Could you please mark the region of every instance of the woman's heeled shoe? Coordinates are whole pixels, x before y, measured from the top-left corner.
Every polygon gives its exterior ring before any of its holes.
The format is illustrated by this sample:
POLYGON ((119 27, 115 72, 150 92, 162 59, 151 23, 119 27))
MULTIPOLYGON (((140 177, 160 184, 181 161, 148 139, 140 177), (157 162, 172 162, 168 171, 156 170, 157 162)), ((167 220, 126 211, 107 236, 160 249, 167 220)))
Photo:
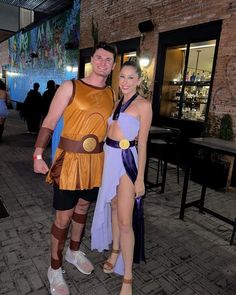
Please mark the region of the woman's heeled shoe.
MULTIPOLYGON (((103 268, 103 272, 107 274, 110 274, 114 272, 114 266, 109 260, 109 259, 104 263, 103 268)), ((120 252, 120 250, 118 250, 112 249, 111 253, 116 254, 118 255, 120 252)))

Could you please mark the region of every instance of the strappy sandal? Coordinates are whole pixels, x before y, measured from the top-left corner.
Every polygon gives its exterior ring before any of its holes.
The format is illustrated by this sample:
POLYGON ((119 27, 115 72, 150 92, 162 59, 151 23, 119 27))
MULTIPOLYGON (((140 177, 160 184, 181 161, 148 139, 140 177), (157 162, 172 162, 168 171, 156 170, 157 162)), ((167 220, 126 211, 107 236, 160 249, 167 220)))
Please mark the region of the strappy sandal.
MULTIPOLYGON (((110 262, 109 261, 108 259, 107 262, 106 260, 103 266, 103 272, 107 274, 110 274, 114 272, 114 265, 110 262)), ((120 250, 118 250, 112 249, 111 253, 116 254, 118 255, 120 252, 120 250)))

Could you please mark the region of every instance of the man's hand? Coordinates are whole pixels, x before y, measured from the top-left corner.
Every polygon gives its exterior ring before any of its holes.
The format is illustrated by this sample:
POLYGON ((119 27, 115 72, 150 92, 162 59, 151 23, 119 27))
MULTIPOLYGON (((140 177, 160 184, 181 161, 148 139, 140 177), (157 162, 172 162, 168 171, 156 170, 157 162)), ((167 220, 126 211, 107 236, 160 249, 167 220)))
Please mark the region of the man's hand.
POLYGON ((43 159, 34 159, 34 171, 35 173, 46 174, 49 170, 49 169, 46 163, 43 159))

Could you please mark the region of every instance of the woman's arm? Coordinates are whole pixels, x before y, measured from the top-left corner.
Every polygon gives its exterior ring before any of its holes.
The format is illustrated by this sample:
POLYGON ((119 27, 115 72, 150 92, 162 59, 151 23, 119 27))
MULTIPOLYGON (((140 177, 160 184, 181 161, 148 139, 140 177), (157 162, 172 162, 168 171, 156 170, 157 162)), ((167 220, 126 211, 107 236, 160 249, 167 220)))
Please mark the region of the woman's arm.
POLYGON ((144 178, 145 167, 146 163, 147 143, 150 128, 152 120, 152 109, 151 104, 148 100, 144 100, 139 104, 140 120, 140 128, 138 138, 138 172, 137 179, 135 183, 135 190, 136 196, 140 196, 144 194, 145 193, 144 178))

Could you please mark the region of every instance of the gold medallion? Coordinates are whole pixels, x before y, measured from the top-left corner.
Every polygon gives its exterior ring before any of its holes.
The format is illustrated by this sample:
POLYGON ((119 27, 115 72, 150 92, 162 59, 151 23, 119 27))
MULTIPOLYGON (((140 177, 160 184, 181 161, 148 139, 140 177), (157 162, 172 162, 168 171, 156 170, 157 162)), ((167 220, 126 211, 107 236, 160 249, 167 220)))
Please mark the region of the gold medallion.
POLYGON ((97 143, 95 139, 91 137, 87 138, 86 138, 83 143, 83 147, 86 152, 92 152, 96 147, 97 143))
POLYGON ((119 147, 124 150, 129 148, 130 147, 130 143, 129 140, 125 139, 123 139, 119 141, 119 147))

